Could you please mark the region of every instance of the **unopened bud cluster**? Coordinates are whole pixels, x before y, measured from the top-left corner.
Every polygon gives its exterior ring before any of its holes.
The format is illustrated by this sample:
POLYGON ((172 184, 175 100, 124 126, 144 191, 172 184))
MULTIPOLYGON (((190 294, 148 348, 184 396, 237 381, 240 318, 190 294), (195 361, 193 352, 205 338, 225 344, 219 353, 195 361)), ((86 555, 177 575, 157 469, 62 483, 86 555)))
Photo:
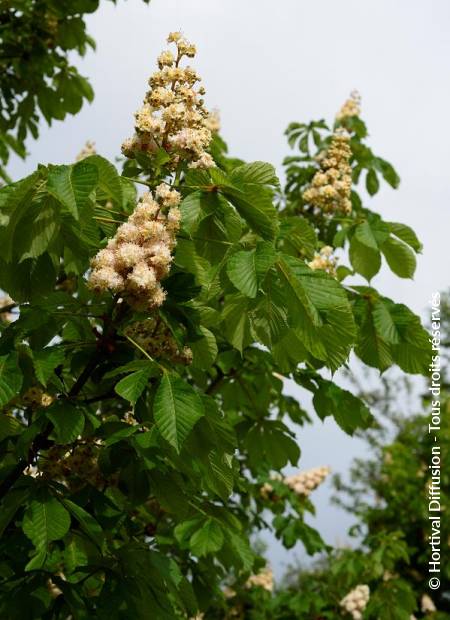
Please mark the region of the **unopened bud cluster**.
POLYGON ((273 592, 274 583, 273 572, 270 567, 267 567, 260 572, 260 573, 250 576, 245 584, 247 588, 260 587, 264 589, 269 592, 273 592))
POLYGON ((181 195, 175 190, 171 190, 167 184, 162 183, 156 189, 154 198, 150 192, 146 192, 140 199, 134 211, 126 223, 119 226, 113 239, 109 241, 106 248, 99 251, 92 262, 92 271, 89 278, 89 286, 98 292, 111 291, 124 296, 129 304, 137 310, 145 311, 162 305, 166 295, 160 282, 169 272, 172 260, 172 251, 176 243, 175 237, 180 225, 181 213, 178 207, 181 195))
POLYGON ((21 405, 27 408, 36 409, 40 407, 48 407, 52 404, 54 400, 53 396, 45 392, 41 387, 37 386, 32 386, 20 397, 21 405))
POLYGON ((357 90, 353 90, 350 94, 350 96, 344 103, 339 111, 336 115, 336 120, 341 122, 348 118, 355 117, 359 116, 361 112, 361 96, 357 90))
POLYGON ((192 363, 192 352, 190 348, 185 346, 180 348, 167 325, 157 317, 152 317, 143 321, 137 321, 128 326, 124 330, 124 335, 129 337, 133 340, 154 359, 164 359, 171 362, 186 365, 192 363))
POLYGON ((86 141, 85 145, 82 149, 78 154, 76 158, 77 162, 82 160, 92 155, 96 155, 96 151, 95 142, 91 141, 86 141))
POLYGON ((316 253, 312 261, 308 263, 309 267, 314 270, 322 270, 334 276, 336 273, 337 258, 333 256, 333 248, 329 246, 325 246, 320 249, 319 253, 316 253))
POLYGON ((102 488, 106 482, 98 466, 98 460, 100 445, 93 441, 86 441, 70 448, 67 446, 54 446, 47 451, 38 461, 38 468, 44 478, 53 480, 57 480, 65 484, 72 490, 77 490, 83 487, 87 483, 98 488, 102 488))
POLYGON ((363 613, 369 601, 370 595, 370 590, 368 585, 363 584, 357 586, 352 590, 340 601, 340 605, 346 612, 352 616, 353 620, 361 620, 363 617, 363 613))
POLYGON ((309 186, 303 193, 303 200, 325 213, 342 213, 349 214, 352 209, 350 197, 351 193, 351 168, 350 164, 351 150, 349 143, 349 134, 343 130, 337 130, 332 137, 330 146, 323 156, 318 158, 321 169, 316 172, 309 186))
POLYGON ((181 67, 180 62, 184 57, 193 58, 196 53, 196 48, 182 37, 181 33, 175 32, 169 35, 168 42, 175 44, 176 50, 174 54, 170 50, 162 52, 158 58, 159 69, 149 79, 150 90, 146 94, 143 106, 135 113, 135 134, 133 138, 126 140, 122 146, 122 150, 125 156, 133 159, 138 151, 151 153, 162 147, 171 157, 170 165, 174 170, 180 161, 186 161, 191 168, 209 168, 215 165, 213 159, 207 150, 212 138, 212 132, 216 126, 215 118, 210 118, 204 106, 204 88, 198 85, 200 78, 194 69, 188 66, 181 67))

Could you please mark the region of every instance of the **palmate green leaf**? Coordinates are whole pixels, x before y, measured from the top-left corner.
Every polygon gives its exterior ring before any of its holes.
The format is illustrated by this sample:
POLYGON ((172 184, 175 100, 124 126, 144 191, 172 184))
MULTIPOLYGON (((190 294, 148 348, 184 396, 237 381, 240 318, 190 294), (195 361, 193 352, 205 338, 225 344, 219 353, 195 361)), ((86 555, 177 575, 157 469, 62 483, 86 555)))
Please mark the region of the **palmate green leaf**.
POLYGON ((96 546, 100 546, 104 538, 104 534, 102 528, 95 518, 83 508, 74 502, 64 497, 61 501, 69 513, 75 518, 83 532, 93 541, 96 546))
POLYGON ((251 343, 252 339, 250 328, 249 311, 249 299, 239 294, 227 296, 223 307, 222 318, 222 322, 224 333, 226 337, 233 347, 242 353, 243 349, 251 343))
POLYGON ((412 247, 415 252, 420 252, 422 249, 422 245, 412 228, 406 225, 400 223, 392 222, 388 222, 387 224, 391 233, 399 239, 407 244, 412 247))
POLYGON ((203 337, 189 344, 193 354, 193 358, 192 367, 207 370, 212 366, 217 356, 218 348, 215 336, 211 331, 201 325, 199 329, 203 336, 203 337))
POLYGON ((325 362, 332 370, 336 370, 347 358, 356 339, 356 332, 354 320, 350 305, 345 291, 335 279, 318 270, 314 271, 308 268, 303 261, 290 256, 282 256, 277 263, 281 281, 284 286, 286 303, 290 324, 295 330, 304 347, 316 358, 325 362))
POLYGON ((284 293, 274 270, 271 270, 265 279, 263 289, 257 304, 252 310, 250 317, 251 327, 257 338, 261 343, 271 348, 281 339, 288 329, 288 319, 285 304, 284 293))
POLYGON ((63 445, 73 442, 83 431, 85 423, 85 417, 80 409, 67 402, 57 402, 50 406, 46 411, 46 415, 55 427, 56 443, 63 445))
POLYGON ((99 155, 91 155, 83 160, 82 163, 96 168, 97 172, 97 178, 96 182, 97 188, 97 199, 100 200, 108 199, 120 207, 124 206, 124 197, 122 181, 114 165, 104 158, 99 155))
POLYGON ((354 270, 359 273, 369 281, 377 274, 381 267, 381 254, 377 247, 374 248, 360 242, 356 236, 356 235, 351 238, 349 254, 350 261, 354 270))
POLYGON ((383 371, 396 362, 406 372, 414 374, 426 374, 431 352, 427 331, 422 327, 420 319, 405 306, 401 304, 395 304, 392 300, 379 296, 375 290, 364 287, 354 287, 363 294, 355 303, 355 313, 359 327, 359 336, 356 348, 357 355, 367 364, 383 371))
POLYGON ((376 173, 375 170, 371 169, 367 172, 366 179, 366 188, 370 196, 372 196, 378 192, 380 184, 376 173))
POLYGON ((185 440, 197 422, 204 414, 203 404, 197 392, 177 374, 173 372, 165 372, 161 380, 155 395, 153 407, 153 411, 156 424, 162 436, 179 453, 185 440))
POLYGON ((199 190, 197 190, 188 194, 182 201, 180 205, 180 209, 182 218, 182 229, 191 234, 195 232, 203 219, 208 215, 212 213, 214 206, 211 201, 212 194, 199 190))
POLYGON ((63 348, 57 346, 53 346, 41 350, 33 351, 32 355, 33 357, 33 364, 37 380, 43 385, 46 386, 55 369, 61 364, 62 364, 65 358, 65 353, 63 348))
POLYGON ((15 237, 16 227, 25 215, 34 196, 38 182, 41 181, 43 173, 36 170, 33 174, 18 182, 0 189, 0 205, 1 209, 0 230, 0 256, 7 261, 11 261, 15 248, 15 237))
POLYGON ((116 385, 114 389, 121 397, 133 404, 135 404, 138 399, 148 384, 150 377, 155 376, 155 363, 149 361, 145 366, 120 380, 116 385))
POLYGON ((250 572, 254 563, 256 555, 251 548, 248 539, 241 534, 230 531, 227 531, 227 543, 233 552, 235 556, 234 564, 240 568, 245 572, 250 572))
POLYGON ((381 249, 391 270, 397 275, 402 278, 413 278, 416 268, 416 259, 413 251, 404 243, 392 237, 390 237, 381 247, 381 249))
POLYGON ((284 253, 296 256, 300 255, 312 259, 317 245, 317 235, 314 229, 308 221, 302 216, 282 218, 280 225, 280 233, 279 237, 282 242, 282 248, 284 253))
POLYGON ((30 493, 30 487, 26 487, 24 488, 15 488, 9 491, 1 503, 0 518, 0 538, 20 507, 24 505, 30 493))
POLYGON ((220 550, 224 543, 225 537, 222 529, 216 520, 210 518, 203 522, 200 529, 199 529, 190 537, 190 548, 193 554, 198 557, 202 557, 209 554, 215 553, 220 550))
POLYGON ((287 426, 278 420, 264 420, 253 424, 245 435, 245 445, 248 451, 248 459, 251 466, 255 471, 272 469, 278 470, 290 463, 296 465, 300 456, 300 449, 287 426))
POLYGON ((47 251, 58 232, 60 226, 59 215, 59 203, 51 196, 46 194, 40 198, 30 203, 27 211, 15 229, 13 253, 17 260, 21 261, 27 258, 37 258, 47 251))
POLYGON ((208 464, 209 466, 204 477, 208 487, 224 501, 226 501, 233 489, 233 480, 232 457, 229 455, 221 453, 217 451, 212 451, 208 456, 208 464))
POLYGON ((244 164, 233 169, 230 175, 230 180, 234 185, 239 186, 242 184, 252 184, 278 186, 279 182, 275 169, 272 164, 260 161, 257 161, 246 164, 244 164))
POLYGON ((69 512, 64 507, 55 497, 48 497, 41 500, 33 500, 25 512, 22 524, 22 528, 25 534, 33 543, 38 550, 45 550, 48 546, 49 542, 62 539, 66 535, 69 530, 71 521, 69 512))
POLYGON ((272 244, 268 242, 262 242, 257 244, 256 248, 249 251, 240 251, 232 255, 227 264, 227 273, 231 281, 238 290, 245 295, 251 298, 256 297, 260 285, 270 267, 272 266, 276 258, 276 251, 272 244))
POLYGON ((20 434, 25 427, 15 418, 8 414, 2 413, 0 416, 0 441, 3 441, 5 438, 14 436, 20 434))
POLYGON ((0 406, 4 406, 16 396, 22 385, 22 375, 18 363, 18 358, 17 353, 13 352, 5 356, 0 356, 0 406))
POLYGON ((250 228, 264 239, 269 241, 274 239, 278 230, 278 217, 277 212, 273 204, 273 193, 271 189, 265 186, 248 184, 239 189, 231 187, 222 188, 221 192, 233 205, 239 214, 247 223, 250 228))
POLYGON ((373 417, 366 405, 361 399, 355 396, 350 392, 340 387, 331 381, 324 379, 318 374, 313 375, 310 373, 306 376, 307 381, 302 383, 302 373, 300 370, 295 376, 297 382, 308 389, 311 389, 311 380, 315 385, 313 401, 314 407, 319 417, 323 420, 328 416, 333 416, 338 425, 348 434, 351 435, 358 429, 365 429, 369 427, 372 422, 373 417))
POLYGON ((0 288, 8 293, 16 302, 39 301, 53 290, 57 274, 55 264, 50 255, 46 252, 36 259, 26 259, 18 264, 8 264, 0 259, 0 288))
POLYGON ((82 161, 72 166, 63 165, 50 168, 48 175, 47 186, 48 192, 54 196, 68 211, 77 221, 79 219, 82 209, 88 202, 92 192, 96 186, 98 179, 98 175, 97 168, 92 164, 88 164, 82 161))

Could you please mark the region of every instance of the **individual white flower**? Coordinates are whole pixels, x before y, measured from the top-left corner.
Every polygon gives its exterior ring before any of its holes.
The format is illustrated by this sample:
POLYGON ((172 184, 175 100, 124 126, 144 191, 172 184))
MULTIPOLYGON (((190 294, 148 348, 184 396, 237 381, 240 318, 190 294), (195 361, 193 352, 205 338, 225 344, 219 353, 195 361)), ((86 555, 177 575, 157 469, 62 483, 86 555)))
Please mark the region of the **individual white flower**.
POLYGON ((213 167, 215 167, 215 163, 213 157, 209 153, 203 152, 200 156, 200 158, 188 164, 189 168, 207 169, 213 167))
POLYGON ((119 266, 127 268, 131 268, 138 263, 144 258, 144 251, 142 247, 136 243, 126 242, 118 247, 116 255, 116 261, 119 266))
POLYGON ((99 291, 104 291, 109 289, 112 291, 120 291, 123 287, 123 278, 111 267, 101 267, 93 270, 90 277, 90 284, 93 289, 99 291))
POLYGON ((144 262, 140 262, 134 266, 132 272, 127 276, 131 283, 135 285, 138 289, 142 289, 151 290, 155 285, 157 281, 155 272, 153 268, 149 266, 144 262))

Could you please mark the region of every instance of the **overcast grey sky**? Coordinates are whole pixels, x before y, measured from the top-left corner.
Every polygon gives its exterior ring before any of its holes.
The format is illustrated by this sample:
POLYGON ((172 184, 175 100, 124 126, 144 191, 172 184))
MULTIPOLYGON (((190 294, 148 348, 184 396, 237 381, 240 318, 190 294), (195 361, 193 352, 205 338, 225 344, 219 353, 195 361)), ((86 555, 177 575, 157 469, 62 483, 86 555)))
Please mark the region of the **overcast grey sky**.
MULTIPOLYGON (((247 160, 268 160, 281 171, 281 161, 288 151, 283 134, 288 122, 324 118, 330 121, 351 90, 356 87, 363 96, 363 117, 368 125, 372 150, 394 164, 403 179, 399 190, 384 189, 366 205, 382 214, 386 220, 405 222, 415 228, 425 246, 414 281, 399 279, 383 269, 372 283, 386 295, 422 314, 433 290, 445 288, 450 283, 447 272, 450 223, 448 171, 450 164, 450 134, 448 118, 450 107, 449 59, 450 55, 450 3, 446 0, 246 0, 153 0, 148 7, 138 0, 118 1, 117 6, 103 1, 100 10, 88 19, 89 30, 97 42, 98 51, 75 63, 90 78, 97 97, 76 116, 42 131, 42 140, 29 144, 30 156, 25 163, 14 160, 9 170, 16 179, 35 168, 36 162, 71 162, 87 138, 95 140, 99 153, 111 158, 119 154, 121 141, 132 133, 132 115, 141 102, 157 56, 169 31, 179 29, 199 48, 195 66, 203 77, 208 105, 221 110, 222 132, 233 154, 247 160)), ((329 464, 336 471, 345 471, 352 457, 366 452, 363 443, 347 437, 330 421, 301 432, 299 439, 303 448, 302 467, 329 464)), ((345 539, 345 530, 352 521, 328 505, 328 487, 316 492, 318 511, 317 524, 329 542, 345 539)), ((285 560, 280 547, 272 546, 273 561, 278 573, 285 560)))

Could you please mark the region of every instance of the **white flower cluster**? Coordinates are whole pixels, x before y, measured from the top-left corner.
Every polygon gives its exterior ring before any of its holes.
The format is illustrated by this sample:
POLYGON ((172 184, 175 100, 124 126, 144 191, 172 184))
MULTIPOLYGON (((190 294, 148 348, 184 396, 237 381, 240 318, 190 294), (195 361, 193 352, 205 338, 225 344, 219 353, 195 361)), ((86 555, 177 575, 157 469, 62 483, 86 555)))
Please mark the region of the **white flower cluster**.
POLYGON ((192 351, 189 347, 179 347, 170 330, 163 321, 158 318, 152 317, 143 321, 137 321, 128 326, 124 330, 124 335, 130 337, 154 359, 164 359, 174 363, 185 364, 190 364, 193 358, 192 351))
POLYGON ((352 616, 353 620, 361 620, 363 617, 363 613, 368 603, 370 596, 370 591, 369 586, 364 584, 365 585, 359 585, 348 593, 340 602, 340 606, 348 613, 352 616))
POLYGON ((96 155, 96 151, 95 142, 91 141, 86 141, 85 145, 79 153, 76 158, 77 162, 82 160, 92 155, 96 155))
POLYGON ((336 120, 341 122, 346 119, 352 117, 359 116, 361 112, 361 95, 357 90, 353 90, 350 94, 350 97, 344 103, 339 111, 336 115, 336 120))
POLYGON ((293 475, 285 477, 284 480, 285 484, 292 490, 299 495, 308 497, 311 492, 317 488, 330 473, 330 468, 327 466, 321 466, 319 467, 304 471, 301 471, 293 475))
POLYGON ((162 146, 171 156, 171 165, 174 169, 181 160, 186 161, 191 168, 209 168, 215 165, 213 158, 206 150, 211 142, 212 134, 218 127, 217 115, 210 116, 204 107, 204 88, 196 84, 201 80, 195 70, 188 66, 181 67, 180 62, 184 56, 191 58, 196 55, 196 48, 182 37, 180 32, 169 33, 168 42, 176 45, 176 55, 169 51, 162 52, 158 59, 159 69, 149 79, 150 90, 146 94, 143 106, 135 113, 135 136, 125 141, 121 148, 125 156, 134 158, 136 151, 153 152, 162 146))
POLYGON ((336 273, 337 258, 333 256, 333 248, 329 246, 325 246, 320 249, 319 253, 315 253, 313 260, 308 263, 309 267, 314 270, 322 270, 334 276, 336 273))
POLYGON ((437 611, 437 609, 433 601, 429 595, 428 594, 424 594, 421 598, 421 611, 426 614, 427 613, 432 613, 437 611))
POLYGON ((309 187, 303 193, 303 200, 326 213, 342 212, 346 214, 350 213, 352 209, 350 198, 351 190, 351 168, 350 164, 351 150, 349 143, 350 138, 348 133, 340 128, 333 135, 330 146, 326 152, 318 158, 321 169, 316 172, 309 187))
POLYGON ((100 293, 108 290, 123 295, 131 306, 138 310, 146 310, 160 306, 165 301, 165 292, 159 282, 169 273, 172 257, 172 251, 176 243, 175 237, 180 225, 181 213, 178 207, 181 197, 177 190, 171 190, 167 184, 162 183, 155 189, 155 197, 148 191, 141 197, 134 211, 125 223, 119 226, 113 239, 109 240, 106 248, 99 251, 92 261, 92 271, 89 278, 89 286, 100 293))
MULTIPOLYGON (((311 492, 317 488, 329 474, 331 470, 328 466, 322 466, 308 470, 299 472, 290 476, 282 477, 278 472, 271 475, 271 480, 277 480, 282 482, 297 494, 305 497, 309 496, 311 492)), ((267 482, 261 487, 260 492, 263 498, 266 499, 272 494, 274 490, 271 484, 267 482)))
POLYGON ((264 589, 269 592, 273 592, 274 584, 273 572, 270 567, 267 567, 260 572, 260 573, 250 576, 245 584, 247 588, 260 587, 264 589))

